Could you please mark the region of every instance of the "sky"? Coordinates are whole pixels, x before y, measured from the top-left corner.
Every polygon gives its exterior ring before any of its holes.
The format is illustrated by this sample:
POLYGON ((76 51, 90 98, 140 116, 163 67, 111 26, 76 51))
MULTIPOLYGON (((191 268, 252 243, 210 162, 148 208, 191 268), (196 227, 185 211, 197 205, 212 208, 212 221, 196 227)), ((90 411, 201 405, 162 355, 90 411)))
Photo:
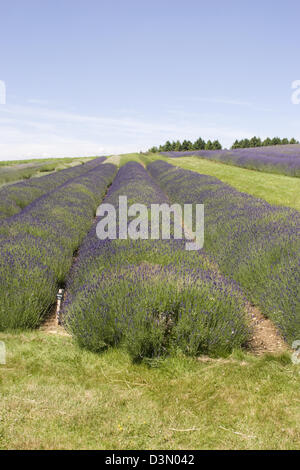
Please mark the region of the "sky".
POLYGON ((276 136, 300 138, 300 106, 292 103, 292 83, 300 78, 299 58, 300 50, 300 4, 298 0, 275 1, 271 0, 209 0, 42 0, 0 0, 0 155, 0 160, 41 157, 79 156, 113 154, 142 151, 170 140, 219 139, 224 147, 230 147, 236 138, 276 136))

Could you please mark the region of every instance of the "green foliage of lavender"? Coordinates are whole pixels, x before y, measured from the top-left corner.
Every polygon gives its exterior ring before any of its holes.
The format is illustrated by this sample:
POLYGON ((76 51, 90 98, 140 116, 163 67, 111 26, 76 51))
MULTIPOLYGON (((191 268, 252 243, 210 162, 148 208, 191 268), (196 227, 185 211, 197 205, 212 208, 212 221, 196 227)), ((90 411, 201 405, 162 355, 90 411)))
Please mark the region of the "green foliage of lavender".
POLYGON ((96 209, 112 180, 116 170, 112 164, 103 165, 98 162, 97 166, 83 175, 68 181, 63 185, 34 201, 19 213, 2 221, 0 227, 0 331, 9 328, 32 328, 38 325, 55 300, 55 296, 58 286, 63 283, 71 265, 73 255, 91 226, 96 209))
POLYGON ((261 308, 262 312, 276 323, 287 340, 291 342, 300 338, 300 213, 288 208, 272 206, 264 201, 239 192, 216 178, 177 168, 162 161, 156 161, 148 166, 150 173, 174 203, 203 203, 205 207, 205 239, 204 250, 214 256, 222 272, 235 280, 243 289, 250 300, 261 308))
MULTIPOLYGON (((99 240, 96 235, 96 222, 83 242, 67 283, 67 298, 64 305, 63 316, 66 327, 77 339, 80 345, 97 352, 112 346, 120 345, 128 350, 133 360, 153 359, 178 350, 190 355, 205 353, 213 355, 225 354, 247 342, 249 333, 243 297, 237 285, 214 272, 212 263, 202 252, 186 252, 184 240, 99 240)), ((109 190, 104 202, 113 204, 118 210, 118 195, 127 195, 129 203, 137 202, 145 204, 169 202, 166 197, 140 164, 131 162, 122 167, 109 190)))

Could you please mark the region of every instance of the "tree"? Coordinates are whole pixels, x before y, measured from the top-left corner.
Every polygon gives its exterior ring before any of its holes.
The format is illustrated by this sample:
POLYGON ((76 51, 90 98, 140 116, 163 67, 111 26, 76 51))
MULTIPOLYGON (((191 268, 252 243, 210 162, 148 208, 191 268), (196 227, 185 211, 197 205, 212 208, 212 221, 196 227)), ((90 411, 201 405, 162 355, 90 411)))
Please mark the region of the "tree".
POLYGON ((213 145, 213 149, 216 150, 221 150, 222 148, 222 146, 218 140, 216 140, 211 144, 213 145))
POLYGON ((193 149, 193 145, 191 141, 186 140, 185 139, 182 143, 181 147, 182 151, 186 151, 191 150, 193 149))
POLYGON ((246 138, 247 139, 243 139, 240 143, 241 143, 241 148, 249 148, 250 146, 250 140, 246 138))
POLYGON ((205 150, 214 150, 214 147, 212 142, 210 141, 212 140, 208 140, 206 143, 205 148, 205 150))
POLYGON ((236 149, 240 147, 240 142, 236 139, 231 148, 232 149, 236 149))
POLYGON ((281 143, 281 139, 278 137, 274 137, 272 140, 272 145, 280 145, 281 143))
POLYGON ((272 141, 271 138, 267 137, 263 142, 262 145, 265 146, 270 146, 272 145, 272 141))
POLYGON ((250 147, 258 147, 262 145, 261 139, 256 137, 255 135, 254 137, 250 139, 250 147))
POLYGON ((181 151, 182 149, 182 145, 180 141, 178 140, 177 139, 175 146, 175 151, 181 151))
POLYGON ((171 151, 172 150, 172 146, 170 142, 171 141, 167 141, 164 146, 164 151, 167 152, 171 151))
POLYGON ((193 146, 193 150, 204 150, 205 148, 205 141, 200 137, 194 142, 193 146))

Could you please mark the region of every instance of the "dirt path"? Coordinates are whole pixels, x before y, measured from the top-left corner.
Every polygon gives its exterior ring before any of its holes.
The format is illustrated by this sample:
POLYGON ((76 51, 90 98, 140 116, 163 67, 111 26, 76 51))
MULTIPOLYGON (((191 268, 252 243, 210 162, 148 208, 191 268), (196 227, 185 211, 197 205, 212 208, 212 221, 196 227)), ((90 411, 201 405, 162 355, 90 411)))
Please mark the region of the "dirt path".
POLYGON ((57 303, 55 303, 49 314, 46 318, 43 324, 41 325, 40 330, 46 333, 51 334, 56 334, 62 336, 70 336, 64 328, 60 325, 58 325, 57 317, 56 313, 57 307, 57 303))
POLYGON ((247 311, 249 315, 251 327, 253 328, 253 336, 249 344, 249 348, 252 353, 259 355, 266 353, 278 353, 283 352, 289 350, 289 347, 280 334, 275 326, 272 321, 264 317, 264 315, 255 307, 250 304, 247 304, 247 311))

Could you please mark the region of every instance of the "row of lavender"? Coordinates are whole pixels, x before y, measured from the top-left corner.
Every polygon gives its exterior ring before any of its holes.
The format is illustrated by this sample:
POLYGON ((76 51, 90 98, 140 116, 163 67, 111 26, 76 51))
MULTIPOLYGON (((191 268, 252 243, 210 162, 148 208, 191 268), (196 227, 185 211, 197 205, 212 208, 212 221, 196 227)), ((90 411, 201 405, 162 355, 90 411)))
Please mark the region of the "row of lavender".
POLYGON ((249 169, 254 170, 285 175, 287 176, 300 177, 300 145, 288 145, 284 146, 279 146, 265 147, 223 150, 217 150, 207 151, 203 150, 197 151, 175 152, 164 152, 163 155, 176 158, 195 155, 209 160, 218 161, 227 164, 249 169))
POLYGON ((103 197, 116 172, 116 166, 109 164, 103 164, 99 164, 83 175, 72 179, 56 189, 32 202, 22 211, 3 221, 0 226, 0 330, 11 328, 27 328, 36 327, 54 302, 58 286, 63 283, 71 266, 73 254, 90 228, 94 217, 97 206, 103 197))
POLYGON ((105 157, 100 157, 83 164, 41 177, 30 179, 4 187, 0 191, 0 220, 6 218, 19 212, 34 200, 74 178, 84 174, 96 167, 105 160, 105 157))
POLYGON ((292 341, 300 338, 300 213, 291 209, 272 206, 264 201, 240 192, 212 177, 181 169, 162 161, 157 161, 147 166, 150 173, 174 203, 203 203, 205 207, 205 250, 214 256, 222 272, 236 281, 242 288, 252 302, 260 307, 265 315, 271 318, 278 326, 287 340, 292 341))
MULTIPOLYGON (((203 353, 222 354, 246 343, 249 333, 243 296, 235 284, 214 273, 211 263, 203 253, 185 251, 184 240, 130 240, 112 239, 98 240, 96 232, 97 221, 83 243, 67 284, 67 296, 63 311, 63 321, 67 328, 78 341, 80 345, 95 351, 100 351, 110 346, 118 345, 126 348, 134 361, 147 360, 178 350, 190 355, 197 355, 203 353)), ((131 161, 120 169, 104 201, 111 204, 118 209, 118 197, 126 195, 129 203, 141 203, 145 205, 167 203, 168 199, 141 165, 131 161)))

